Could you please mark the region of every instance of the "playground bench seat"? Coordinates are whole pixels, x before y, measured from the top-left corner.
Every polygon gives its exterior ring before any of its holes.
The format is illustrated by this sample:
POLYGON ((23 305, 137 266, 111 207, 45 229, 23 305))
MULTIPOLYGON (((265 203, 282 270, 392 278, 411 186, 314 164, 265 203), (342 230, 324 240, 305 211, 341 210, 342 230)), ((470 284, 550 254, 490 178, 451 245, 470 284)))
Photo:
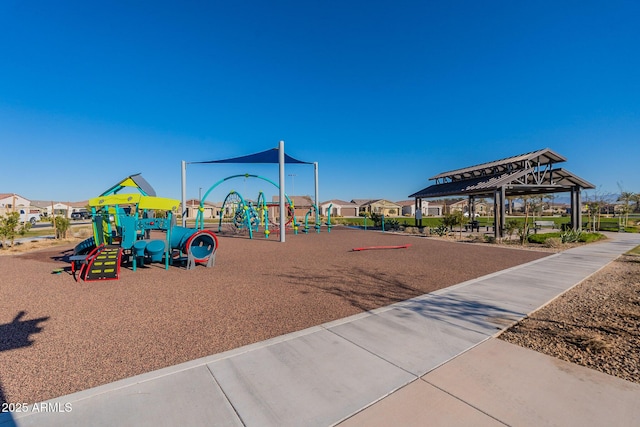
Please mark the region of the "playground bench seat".
POLYGON ((537 232, 537 230, 547 227, 552 229, 556 228, 556 225, 554 221, 534 221, 534 232, 538 233, 537 232))
POLYGON ((76 271, 78 265, 85 263, 87 259, 88 255, 74 255, 69 257, 69 260, 71 264, 71 269, 72 273, 76 271))

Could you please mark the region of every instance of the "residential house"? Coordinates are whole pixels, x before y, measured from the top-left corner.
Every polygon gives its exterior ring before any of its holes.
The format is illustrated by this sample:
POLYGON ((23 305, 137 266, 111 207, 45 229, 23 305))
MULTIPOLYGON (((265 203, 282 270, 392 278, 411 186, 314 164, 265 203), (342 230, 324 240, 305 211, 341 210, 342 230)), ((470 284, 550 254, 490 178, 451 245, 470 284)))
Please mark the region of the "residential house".
MULTIPOLYGON (((210 219, 219 218, 221 209, 221 204, 211 203, 205 201, 203 204, 203 219, 210 219)), ((186 214, 187 218, 194 219, 196 218, 199 210, 200 202, 198 199, 190 199, 186 201, 186 214)))
POLYGON ((355 199, 351 201, 358 205, 359 214, 363 212, 371 213, 375 213, 380 215, 391 216, 397 216, 401 215, 402 206, 398 204, 384 199, 370 200, 365 202, 361 204, 355 199))
POLYGON ((0 215, 12 212, 17 211, 21 208, 27 210, 31 210, 31 201, 24 197, 14 193, 0 193, 0 215))
POLYGON ((358 205, 354 203, 341 200, 337 199, 334 199, 321 203, 319 207, 320 215, 327 216, 329 212, 329 208, 331 205, 331 216, 336 217, 358 217, 358 205))
MULTIPOLYGON (((463 199, 454 202, 448 205, 449 213, 461 212, 460 211, 468 215, 469 211, 469 199, 463 199)), ((474 210, 477 215, 482 216, 488 216, 492 215, 493 210, 493 206, 488 204, 483 201, 476 201, 474 204, 474 210)))
MULTIPOLYGON (((314 205, 313 199, 309 196, 288 196, 294 206, 294 214, 297 221, 303 221, 305 216, 314 205)), ((279 196, 272 196, 272 203, 268 203, 268 214, 271 222, 278 222, 279 214, 279 196)), ((315 217, 315 213, 311 214, 315 217)))
POLYGON ((427 211, 427 216, 442 216, 443 214, 444 205, 440 204, 429 203, 427 211))
MULTIPOLYGON (((401 216, 415 217, 416 213, 416 200, 403 200, 396 203, 401 206, 401 216)), ((420 210, 423 217, 427 216, 429 213, 429 201, 425 200, 421 200, 421 206, 420 210)))
POLYGON ((41 215, 41 216, 48 217, 52 216, 52 210, 56 216, 61 216, 67 218, 71 218, 71 213, 87 210, 88 201, 70 202, 58 202, 52 201, 39 200, 31 202, 36 208, 41 215))

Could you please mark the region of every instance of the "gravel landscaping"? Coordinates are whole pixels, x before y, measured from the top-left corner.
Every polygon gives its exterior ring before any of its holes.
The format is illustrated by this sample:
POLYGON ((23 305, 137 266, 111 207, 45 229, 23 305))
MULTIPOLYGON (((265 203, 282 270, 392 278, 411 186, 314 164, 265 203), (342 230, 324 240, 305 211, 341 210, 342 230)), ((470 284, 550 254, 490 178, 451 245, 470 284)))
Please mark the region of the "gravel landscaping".
POLYGON ((554 357, 581 365, 640 384, 640 255, 622 255, 618 259, 502 334, 501 339, 554 357))

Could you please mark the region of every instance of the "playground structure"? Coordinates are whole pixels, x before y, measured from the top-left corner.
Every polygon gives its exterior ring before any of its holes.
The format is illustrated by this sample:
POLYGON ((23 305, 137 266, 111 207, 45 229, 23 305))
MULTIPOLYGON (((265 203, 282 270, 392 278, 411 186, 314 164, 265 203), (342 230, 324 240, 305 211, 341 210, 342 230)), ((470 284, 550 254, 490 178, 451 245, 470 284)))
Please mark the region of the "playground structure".
MULTIPOLYGON (((276 204, 266 202, 263 191, 259 192, 258 198, 255 204, 251 201, 246 199, 239 193, 233 189, 225 198, 220 212, 218 226, 218 233, 222 232, 224 224, 230 224, 236 232, 248 231, 249 237, 253 239, 253 234, 259 231, 262 226, 265 238, 268 238, 271 232, 278 229, 279 225, 270 220, 269 212, 269 208, 276 204), (225 216, 232 218, 230 222, 224 222, 225 216)), ((284 226, 291 226, 297 235, 298 225, 295 220, 293 202, 288 199, 287 206, 287 220, 284 226)))
POLYGON ((187 175, 186 170, 187 164, 201 164, 246 163, 277 163, 279 166, 279 179, 278 177, 279 198, 280 242, 285 242, 285 232, 284 219, 286 215, 285 196, 285 164, 306 164, 314 166, 315 198, 314 198, 316 206, 318 202, 318 162, 307 162, 296 159, 286 154, 284 148, 284 141, 280 141, 277 148, 273 148, 265 151, 249 155, 226 159, 194 162, 181 161, 182 202, 182 225, 186 227, 186 177, 187 175))
MULTIPOLYGON (((229 224, 237 231, 247 231, 250 238, 262 228, 265 238, 269 238, 271 232, 283 226, 292 228, 294 234, 298 234, 299 228, 295 215, 295 208, 294 203, 288 195, 284 194, 285 204, 286 220, 277 223, 272 221, 269 214, 269 208, 280 204, 267 202, 264 193, 260 191, 255 203, 246 199, 237 191, 231 190, 224 199, 219 215, 218 232, 222 232, 224 224, 229 224), (225 215, 232 219, 228 222, 224 222, 225 215)), ((204 230, 204 204, 211 192, 221 184, 236 178, 256 178, 269 183, 279 190, 279 186, 270 179, 251 174, 240 174, 223 178, 210 187, 201 198, 194 228, 204 230)), ((309 216, 314 214, 316 232, 320 232, 321 220, 317 206, 314 202, 305 216, 305 225, 303 231, 308 234, 309 228, 309 216)), ((328 232, 331 228, 330 214, 327 222, 328 232)))
POLYGON ((209 267, 213 267, 218 243, 217 238, 212 231, 177 226, 174 214, 178 209, 180 201, 173 199, 156 197, 154 189, 138 174, 126 178, 97 197, 90 200, 93 235, 76 246, 71 260, 74 277, 79 265, 79 277, 85 281, 108 280, 118 280, 121 265, 131 263, 133 271, 147 263, 164 263, 166 269, 175 262, 186 263, 186 269, 193 269, 198 264, 203 264, 209 267), (117 194, 125 188, 135 188, 139 193, 117 194), (164 233, 164 239, 151 238, 151 231, 164 233))

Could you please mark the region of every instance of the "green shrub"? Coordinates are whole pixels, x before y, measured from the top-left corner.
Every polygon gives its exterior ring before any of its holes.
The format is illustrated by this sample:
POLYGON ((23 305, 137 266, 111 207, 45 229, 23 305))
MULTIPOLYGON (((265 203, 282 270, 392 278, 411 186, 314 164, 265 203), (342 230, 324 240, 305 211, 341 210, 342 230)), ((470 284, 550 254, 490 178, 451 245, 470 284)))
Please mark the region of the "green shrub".
POLYGON ((505 223, 505 231, 509 238, 510 239, 516 230, 518 230, 520 226, 520 221, 516 220, 518 219, 508 219, 505 223))
POLYGON ((562 233, 558 232, 554 232, 552 233, 534 234, 530 234, 528 237, 528 242, 536 244, 543 244, 545 243, 547 239, 554 238, 560 238, 562 233))
POLYGON ((20 223, 20 214, 17 212, 10 212, 0 217, 0 243, 4 249, 5 248, 7 239, 9 241, 12 247, 15 239, 18 235, 23 236, 31 227, 31 222, 20 223))
POLYGON ((601 240, 607 237, 602 234, 596 232, 592 233, 588 233, 584 232, 580 235, 579 241, 584 243, 588 243, 600 240, 601 240))
POLYGON ((382 222, 382 217, 381 215, 374 212, 373 212, 369 214, 369 217, 372 222, 373 220, 373 226, 376 227, 380 227, 382 222))
POLYGON ((495 243, 496 239, 495 240, 495 236, 488 235, 484 235, 484 241, 487 243, 495 243))
POLYGON ((572 243, 579 242, 582 234, 584 232, 580 231, 573 230, 569 230, 561 233, 561 237, 562 243, 572 243))
POLYGON ((458 225, 459 221, 458 215, 454 214, 445 214, 442 218, 441 220, 442 226, 446 227, 449 230, 453 230, 454 226, 458 225))
POLYGON ((388 230, 398 230, 400 227, 400 223, 398 220, 394 219, 387 219, 389 220, 385 220, 385 229, 388 230))
POLYGON ((55 221, 56 233, 56 238, 66 238, 67 232, 68 231, 70 227, 70 223, 69 219, 61 216, 57 216, 54 220, 55 221))
POLYGON ((443 224, 440 225, 432 229, 432 232, 437 235, 442 237, 448 233, 448 227, 443 224))

